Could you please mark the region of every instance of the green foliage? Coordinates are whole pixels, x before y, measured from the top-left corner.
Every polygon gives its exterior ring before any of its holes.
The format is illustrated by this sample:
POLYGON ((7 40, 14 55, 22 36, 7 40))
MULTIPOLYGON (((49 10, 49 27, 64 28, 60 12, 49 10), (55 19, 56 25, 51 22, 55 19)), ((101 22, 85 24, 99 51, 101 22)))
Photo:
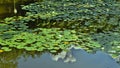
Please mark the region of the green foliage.
POLYGON ((45 28, 37 28, 31 31, 31 32, 15 31, 11 31, 3 32, 0 37, 0 44, 2 47, 1 49, 5 50, 3 51, 8 51, 12 49, 10 48, 24 49, 28 51, 44 51, 46 50, 52 52, 56 52, 60 50, 65 50, 69 47, 71 46, 69 45, 75 45, 79 47, 83 47, 83 48, 87 47, 92 48, 96 48, 100 47, 100 45, 96 45, 93 43, 96 43, 89 38, 82 35, 82 32, 80 36, 80 33, 79 36, 77 35, 75 30, 62 30, 58 28, 53 28, 49 29, 45 28), (86 40, 88 41, 85 41, 86 40), (89 42, 90 41, 92 42, 89 42), (80 43, 80 46, 79 45, 80 43))
POLYGON ((118 10, 119 8, 117 7, 120 7, 115 5, 118 3, 110 2, 110 4, 107 0, 106 2, 102 1, 87 1, 84 3, 83 3, 84 1, 76 0, 72 1, 74 0, 63 0, 59 1, 55 0, 48 0, 41 2, 37 2, 23 7, 22 9, 30 11, 28 12, 31 16, 31 14, 38 14, 40 18, 45 19, 61 20, 67 21, 72 20, 80 20, 87 19, 91 19, 91 17, 102 15, 111 14, 115 15, 113 14, 119 14, 119 10, 118 10), (115 11, 116 10, 118 11, 115 11))
POLYGON ((3 47, 0 49, 3 49, 5 51, 10 51, 13 50, 8 47, 3 47))
POLYGON ((91 0, 45 0, 47 1, 33 3, 29 5, 23 6, 22 9, 27 10, 27 12, 25 16, 17 16, 6 18, 4 19, 4 23, 0 23, 0 47, 5 51, 9 51, 14 48, 27 50, 28 51, 49 51, 53 53, 61 50, 65 50, 72 45, 74 45, 78 47, 80 47, 88 51, 90 51, 93 49, 100 49, 100 47, 104 47, 105 48, 109 47, 113 50, 117 52, 120 52, 119 47, 120 42, 119 44, 120 38, 119 40, 120 28, 120 3, 113 0, 95 0, 97 1, 91 0), (110 47, 113 46, 115 47, 110 47))
POLYGON ((23 8, 21 9, 27 10, 26 16, 31 16, 37 19, 40 19, 50 21, 49 25, 53 26, 54 21, 56 21, 55 25, 58 25, 63 24, 62 26, 66 25, 65 29, 66 28, 73 28, 82 29, 79 31, 88 32, 95 32, 99 31, 103 32, 104 31, 108 31, 114 28, 115 27, 119 27, 120 24, 119 23, 120 15, 119 17, 120 13, 119 14, 120 10, 120 3, 113 0, 105 1, 107 0, 95 0, 97 1, 91 0, 92 1, 85 0, 87 1, 81 0, 63 0, 59 1, 55 0, 45 0, 47 1, 33 3, 29 5, 23 6, 23 8), (64 22, 61 22, 62 21, 64 22))
POLYGON ((117 54, 115 55, 119 55, 120 51, 120 33, 116 32, 113 32, 109 31, 111 32, 99 33, 98 33, 91 35, 93 37, 93 41, 94 40, 100 44, 101 44, 104 49, 104 51, 106 51, 111 54, 113 55, 117 54))

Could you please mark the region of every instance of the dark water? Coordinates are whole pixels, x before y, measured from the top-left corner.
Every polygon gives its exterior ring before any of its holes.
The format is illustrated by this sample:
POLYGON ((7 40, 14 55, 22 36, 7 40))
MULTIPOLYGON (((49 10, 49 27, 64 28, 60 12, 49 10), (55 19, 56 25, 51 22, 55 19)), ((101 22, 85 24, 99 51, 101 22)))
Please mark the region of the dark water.
POLYGON ((116 63, 114 59, 110 58, 112 57, 107 54, 103 52, 99 51, 98 50, 95 54, 91 54, 79 49, 80 50, 73 50, 71 51, 73 56, 76 60, 76 62, 64 62, 65 59, 60 59, 57 61, 53 60, 54 56, 53 58, 52 54, 46 53, 40 53, 36 54, 32 53, 32 52, 28 54, 29 53, 25 53, 23 50, 23 52, 19 51, 9 52, 8 54, 6 53, 0 55, 0 68, 120 68, 120 65, 116 63))
POLYGON ((24 15, 25 13, 21 8, 20 4, 21 5, 23 5, 31 3, 38 1, 42 1, 40 0, 0 0, 0 19, 2 19, 8 17, 20 15, 24 15))

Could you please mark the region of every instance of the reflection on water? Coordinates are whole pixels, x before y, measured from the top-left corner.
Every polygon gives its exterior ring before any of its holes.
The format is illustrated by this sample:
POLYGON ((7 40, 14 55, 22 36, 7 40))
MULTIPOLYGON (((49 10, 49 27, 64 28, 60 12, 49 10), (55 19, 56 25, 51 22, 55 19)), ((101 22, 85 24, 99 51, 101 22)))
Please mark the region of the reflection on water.
POLYGON ((26 52, 22 50, 16 50, 18 51, 14 50, 11 52, 1 53, 0 56, 0 68, 120 68, 120 65, 117 64, 114 59, 113 59, 108 55, 107 54, 100 51, 97 51, 96 54, 90 54, 84 51, 85 50, 77 49, 78 50, 73 49, 71 50, 71 54, 76 60, 76 62, 68 63, 63 62, 64 60, 65 59, 60 59, 57 61, 52 60, 52 58, 51 54, 47 53, 30 52, 26 52))
POLYGON ((89 54, 86 52, 82 50, 73 50, 75 51, 71 51, 73 52, 73 56, 76 58, 76 62, 74 63, 65 63, 61 60, 57 61, 57 62, 52 60, 50 55, 47 53, 44 54, 40 57, 33 59, 30 57, 26 59, 29 61, 24 62, 24 60, 23 62, 24 58, 21 58, 19 61, 19 63, 18 68, 31 68, 35 67, 36 68, 41 68, 39 67, 44 68, 120 68, 120 67, 110 56, 105 53, 99 51, 95 54, 89 54))
POLYGON ((5 53, 0 53, 0 68, 17 68, 17 63, 18 65, 17 60, 20 55, 21 57, 21 54, 23 53, 14 51, 12 52, 5 52, 7 53, 3 52, 5 53))
POLYGON ((32 57, 33 60, 36 56, 40 57, 41 53, 35 52, 26 52, 22 50, 14 50, 10 52, 6 52, 0 53, 0 68, 18 68, 19 61, 21 58, 22 56, 24 59, 25 60, 30 57, 32 57), (35 56, 35 54, 36 54, 36 55, 35 56))

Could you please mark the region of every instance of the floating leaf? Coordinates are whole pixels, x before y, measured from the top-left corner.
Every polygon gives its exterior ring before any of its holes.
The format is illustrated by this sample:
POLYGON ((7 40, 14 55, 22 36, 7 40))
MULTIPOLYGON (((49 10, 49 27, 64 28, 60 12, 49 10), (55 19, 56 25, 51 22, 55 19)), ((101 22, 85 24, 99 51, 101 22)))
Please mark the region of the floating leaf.
POLYGON ((5 51, 10 51, 13 50, 8 47, 2 47, 1 49, 5 51))

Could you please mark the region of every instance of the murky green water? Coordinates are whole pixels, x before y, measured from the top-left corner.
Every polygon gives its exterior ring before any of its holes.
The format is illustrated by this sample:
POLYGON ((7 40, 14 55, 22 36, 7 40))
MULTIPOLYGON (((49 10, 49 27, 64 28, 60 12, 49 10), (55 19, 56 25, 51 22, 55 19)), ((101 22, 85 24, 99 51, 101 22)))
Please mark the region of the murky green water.
MULTIPOLYGON (((10 52, 6 52, 0 53, 0 68, 120 68, 119 64, 115 62, 115 60, 110 56, 105 53, 99 51, 94 54, 91 54, 86 52, 82 50, 72 50, 71 52, 72 56, 76 59, 76 62, 71 63, 71 62, 66 63, 64 62, 67 57, 66 57, 63 59, 62 59, 55 61, 55 57, 58 55, 53 55, 47 52, 39 53, 41 52, 28 52, 21 50, 14 50, 10 52)), ((14 16, 15 15, 24 15, 24 11, 21 10, 20 5, 24 4, 28 4, 28 2, 30 3, 36 1, 36 0, 32 1, 34 0, 11 0, 13 1, 7 0, 1 0, 0 3, 0 19, 2 19, 6 17, 14 16)))
POLYGON ((24 11, 21 10, 21 6, 20 5, 24 4, 28 4, 34 2, 39 1, 41 0, 1 0, 0 3, 0 19, 7 17, 13 16, 16 15, 24 15, 24 11))

